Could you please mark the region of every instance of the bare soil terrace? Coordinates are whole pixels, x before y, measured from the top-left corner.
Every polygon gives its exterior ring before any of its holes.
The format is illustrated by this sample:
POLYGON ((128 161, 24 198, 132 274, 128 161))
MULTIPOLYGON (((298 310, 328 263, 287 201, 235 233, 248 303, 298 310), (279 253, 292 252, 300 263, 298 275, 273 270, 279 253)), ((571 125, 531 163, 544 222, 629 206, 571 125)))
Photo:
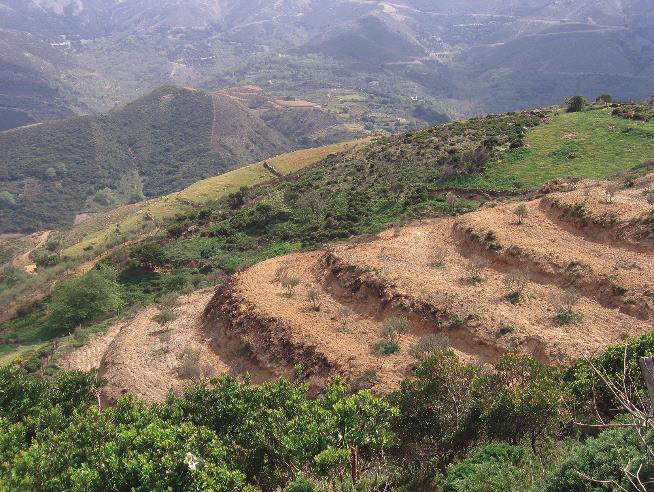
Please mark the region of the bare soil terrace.
POLYGON ((190 348, 197 351, 200 377, 222 373, 252 374, 254 383, 284 375, 292 378, 300 371, 317 391, 332 377, 341 375, 355 388, 368 387, 380 391, 392 390, 419 362, 412 350, 426 335, 441 334, 447 337, 450 347, 462 358, 482 364, 495 361, 508 350, 529 354, 543 361, 563 365, 654 328, 654 261, 648 219, 652 207, 646 200, 653 181, 646 179, 607 195, 607 183, 582 182, 569 191, 552 193, 531 202, 497 204, 457 218, 432 219, 311 252, 270 259, 235 275, 215 292, 203 291, 180 299, 176 320, 162 328, 153 320, 158 308, 150 307, 87 347, 69 357, 70 367, 89 368, 91 358, 110 383, 106 398, 111 401, 128 391, 154 401, 164 398, 169 391, 179 392, 190 382, 180 376, 180 354, 190 348), (373 346, 382 339, 384 323, 391 318, 405 318, 410 328, 399 336, 399 353, 382 356, 373 346), (281 272, 299 280, 291 295, 278 279, 281 272), (522 294, 516 303, 508 298, 516 278, 523 278, 522 294), (561 308, 570 306, 575 316, 571 322, 560 321, 561 308), (525 216, 520 225, 515 211, 522 205, 525 216), (578 210, 583 203, 584 221, 570 211, 578 210), (609 221, 594 220, 609 213, 614 218, 609 221))

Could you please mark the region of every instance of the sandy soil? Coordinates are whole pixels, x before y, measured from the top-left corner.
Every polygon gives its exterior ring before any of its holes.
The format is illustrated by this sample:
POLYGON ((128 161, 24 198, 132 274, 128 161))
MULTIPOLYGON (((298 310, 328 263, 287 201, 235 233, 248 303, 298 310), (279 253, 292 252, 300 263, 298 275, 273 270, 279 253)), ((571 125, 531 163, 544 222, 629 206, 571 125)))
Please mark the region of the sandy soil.
POLYGON ((199 378, 223 373, 240 374, 251 372, 255 383, 293 373, 294 364, 313 365, 305 374, 312 383, 341 373, 352 385, 383 391, 393 389, 419 362, 410 351, 424 336, 437 333, 447 336, 451 348, 464 359, 481 363, 493 362, 508 350, 526 353, 548 363, 567 364, 627 338, 654 329, 654 263, 649 245, 634 235, 623 241, 602 223, 594 229, 552 209, 554 203, 574 205, 582 199, 589 217, 617 216, 610 224, 643 224, 641 217, 652 209, 643 196, 653 183, 644 179, 631 188, 620 191, 606 204, 606 184, 585 182, 569 193, 554 193, 524 204, 528 212, 523 224, 517 224, 516 203, 495 205, 455 219, 434 219, 313 252, 271 259, 237 274, 215 293, 208 289, 180 299, 175 320, 162 327, 153 320, 159 308, 149 306, 130 321, 117 325, 82 349, 66 356, 66 368, 97 369, 110 382, 104 396, 108 403, 129 392, 148 400, 162 400, 170 391, 179 393, 192 382, 180 374, 182 352, 197 351, 199 378), (382 338, 382 326, 390 317, 405 317, 411 328, 400 337, 400 353, 386 356, 378 354, 372 346, 382 338), (556 318, 571 288, 579 295, 572 308, 580 317, 575 323, 564 325, 556 318), (505 299, 510 290, 508 281, 518 269, 528 280, 520 302, 514 304, 505 299), (282 267, 300 283, 288 297, 277 276, 282 267), (318 292, 318 310, 313 307, 308 294, 318 292), (480 281, 472 282, 472 270, 476 269, 480 281))
POLYGON ((105 402, 111 403, 129 392, 148 401, 161 401, 171 392, 179 394, 197 378, 191 378, 180 373, 182 369, 182 354, 192 351, 198 353, 198 362, 194 366, 199 378, 210 377, 225 373, 239 375, 249 370, 255 383, 268 378, 268 373, 243 359, 239 354, 240 344, 224 338, 212 338, 206 334, 202 317, 203 310, 213 295, 213 288, 178 298, 179 305, 175 309, 176 319, 163 326, 153 319, 160 311, 156 306, 147 307, 130 320, 111 327, 106 334, 93 340, 83 347, 65 356, 61 364, 63 368, 86 370, 94 368, 109 382, 102 395, 105 402))

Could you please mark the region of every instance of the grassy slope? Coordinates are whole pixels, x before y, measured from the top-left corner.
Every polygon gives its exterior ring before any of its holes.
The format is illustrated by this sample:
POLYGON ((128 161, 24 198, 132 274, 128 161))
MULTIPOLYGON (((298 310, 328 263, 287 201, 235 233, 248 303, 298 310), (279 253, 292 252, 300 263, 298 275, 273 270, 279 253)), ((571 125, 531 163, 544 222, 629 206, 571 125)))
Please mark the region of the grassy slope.
MULTIPOLYGON (((202 180, 181 191, 148 202, 142 207, 128 207, 91 219, 86 223, 82 223, 77 227, 95 231, 87 233, 82 239, 64 250, 63 255, 71 257, 78 257, 90 246, 103 249, 116 233, 115 225, 118 225, 121 234, 127 234, 137 231, 146 220, 144 216, 148 215, 158 221, 169 219, 226 196, 245 186, 252 186, 277 177, 264 167, 263 162, 258 162, 230 172, 223 175, 202 180), (110 218, 108 222, 103 220, 108 214, 110 218), (107 228, 108 223, 115 226, 111 229, 107 228)), ((348 147, 356 145, 355 141, 336 144, 278 155, 266 161, 278 172, 287 175, 314 164, 325 158, 330 153, 342 151, 348 147)))
MULTIPOLYGON (((134 241, 139 239, 138 233, 144 221, 145 214, 149 213, 157 222, 166 220, 205 204, 222 198, 244 186, 253 186, 277 177, 263 167, 263 163, 256 163, 219 176, 203 180, 180 192, 136 206, 123 207, 106 214, 100 214, 64 232, 61 238, 71 244, 62 254, 73 259, 71 264, 76 265, 91 254, 85 253, 85 247, 92 246, 100 255, 116 236, 115 227, 117 223, 123 235, 135 234, 134 241)), ((37 352, 47 341, 41 333, 40 319, 43 313, 38 311, 29 316, 23 317, 0 325, 0 337, 14 342, 4 345, 0 344, 0 366, 23 354, 37 352)), ((280 173, 287 175, 317 163, 331 153, 342 151, 360 144, 364 140, 336 144, 279 155, 266 161, 280 173)), ((52 268, 32 278, 30 284, 24 287, 37 289, 56 281, 58 277, 66 275, 66 271, 60 271, 58 275, 51 278, 52 268)), ((0 298, 4 309, 14 296, 8 297, 6 291, 0 298)), ((72 343, 71 339, 65 343, 72 343)))
POLYGON ((454 180, 452 184, 466 188, 499 189, 533 189, 552 179, 565 176, 584 178, 606 178, 618 172, 627 170, 649 158, 654 157, 654 121, 646 122, 634 121, 611 116, 609 108, 578 113, 557 113, 548 124, 539 126, 528 134, 525 140, 525 148, 506 150, 496 156, 485 173, 454 180))

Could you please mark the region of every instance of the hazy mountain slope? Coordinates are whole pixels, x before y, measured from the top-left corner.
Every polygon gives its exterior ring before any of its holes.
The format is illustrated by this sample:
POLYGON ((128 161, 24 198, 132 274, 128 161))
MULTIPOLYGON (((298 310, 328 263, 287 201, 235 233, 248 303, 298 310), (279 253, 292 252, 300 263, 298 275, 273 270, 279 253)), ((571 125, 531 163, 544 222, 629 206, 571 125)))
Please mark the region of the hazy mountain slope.
MULTIPOLYGON (((102 115, 69 119, 0 133, 0 190, 11 195, 15 202, 0 209, 0 231, 25 231, 50 228, 70 224, 76 214, 88 208, 88 200, 105 188, 112 190, 118 203, 129 200, 122 188, 140 188, 135 171, 142 181, 142 189, 146 196, 157 196, 177 190, 202 178, 218 175, 237 166, 288 150, 297 145, 269 126, 255 114, 233 99, 204 92, 166 87, 158 90, 116 111, 102 115)), ((104 197, 98 197, 101 201, 90 205, 111 206, 104 197)))
MULTIPOLYGON (((47 119, 57 112, 50 108, 79 112, 111 108, 163 84, 170 84, 217 89, 253 83, 267 86, 280 97, 290 95, 316 101, 349 117, 353 124, 366 115, 369 129, 402 130, 428 122, 414 116, 418 105, 425 104, 437 112, 457 116, 556 103, 574 93, 612 92, 618 98, 643 98, 652 91, 648 78, 654 66, 654 14, 648 0, 462 0, 398 0, 394 2, 347 0, 183 0, 0 0, 0 42, 7 42, 10 32, 22 39, 18 47, 36 38, 51 52, 41 57, 56 69, 30 65, 36 72, 33 78, 43 82, 20 102, 27 117, 12 117, 16 122, 47 119), (499 98, 488 94, 499 89, 499 98), (383 111, 378 101, 384 98, 383 111)), ((16 98, 0 107, 15 110, 16 98)), ((0 81, 0 95, 10 83, 0 81)), ((17 63, 14 56, 5 63, 17 63)))

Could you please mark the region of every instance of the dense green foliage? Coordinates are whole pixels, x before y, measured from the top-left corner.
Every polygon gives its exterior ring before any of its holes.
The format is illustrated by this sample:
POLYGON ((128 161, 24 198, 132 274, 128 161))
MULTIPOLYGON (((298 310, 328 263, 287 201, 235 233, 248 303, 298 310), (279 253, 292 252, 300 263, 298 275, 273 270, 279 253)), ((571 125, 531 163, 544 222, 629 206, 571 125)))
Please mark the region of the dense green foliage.
POLYGON ((338 379, 327 385, 319 399, 310 397, 308 385, 283 379, 256 387, 225 375, 193 387, 181 396, 169 396, 164 403, 147 406, 129 397, 99 413, 98 398, 102 383, 94 373, 63 373, 51 378, 32 377, 14 365, 0 369, 0 490, 98 490, 259 490, 326 491, 417 490, 428 492, 578 491, 615 490, 592 480, 613 481, 632 491, 622 468, 638 471, 645 482, 653 478, 652 462, 648 459, 644 443, 652 440, 649 432, 641 439, 634 429, 616 427, 583 440, 570 426, 564 403, 574 385, 564 384, 563 373, 524 356, 507 355, 492 369, 461 363, 451 351, 432 354, 395 393, 383 398, 364 391, 351 393, 338 379))
POLYGON ((122 287, 117 283, 117 272, 110 267, 101 266, 80 277, 62 282, 58 284, 49 303, 51 313, 49 321, 54 333, 65 333, 78 326, 97 320, 102 316, 118 313, 124 304, 122 287))

